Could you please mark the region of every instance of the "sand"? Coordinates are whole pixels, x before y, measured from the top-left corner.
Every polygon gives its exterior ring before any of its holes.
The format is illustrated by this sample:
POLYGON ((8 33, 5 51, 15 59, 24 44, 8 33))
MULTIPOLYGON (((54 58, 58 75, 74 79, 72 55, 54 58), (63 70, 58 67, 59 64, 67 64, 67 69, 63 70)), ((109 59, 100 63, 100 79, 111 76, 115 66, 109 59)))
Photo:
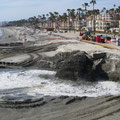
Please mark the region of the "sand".
MULTIPOLYGON (((0 120, 119 120, 120 112, 120 97, 118 96, 114 96, 108 95, 110 96, 104 96, 92 98, 88 97, 84 97, 62 96, 58 97, 52 96, 45 96, 36 100, 36 99, 24 101, 25 102, 11 102, 11 98, 9 101, 0 101, 0 120)), ((118 55, 120 52, 117 50, 111 50, 101 47, 97 45, 93 45, 79 41, 78 39, 74 39, 78 37, 78 33, 70 33, 64 34, 66 33, 61 33, 58 35, 62 35, 66 37, 70 37, 73 39, 67 40, 46 40, 51 37, 53 38, 56 36, 51 36, 44 32, 38 31, 34 32, 31 28, 21 27, 11 27, 7 28, 1 28, 4 30, 4 34, 2 38, 0 39, 0 43, 20 42, 24 43, 24 37, 26 36, 27 40, 31 42, 34 42, 33 47, 23 47, 7 49, 2 49, 0 46, 1 52, 1 59, 5 57, 4 61, 5 60, 16 61, 14 62, 19 61, 19 57, 15 57, 15 56, 20 55, 24 58, 24 54, 30 54, 31 56, 31 60, 29 61, 33 61, 38 55, 42 54, 45 56, 55 56, 57 53, 62 52, 68 52, 76 50, 80 50, 88 52, 98 51, 107 52, 118 55), (20 39, 19 40, 19 36, 20 32, 22 34, 20 39), (42 41, 44 37, 45 41, 42 41)), ((24 61, 23 64, 25 64, 24 61)), ((56 35, 58 34, 57 32, 56 35)), ((14 93, 14 88, 13 91, 14 93)))

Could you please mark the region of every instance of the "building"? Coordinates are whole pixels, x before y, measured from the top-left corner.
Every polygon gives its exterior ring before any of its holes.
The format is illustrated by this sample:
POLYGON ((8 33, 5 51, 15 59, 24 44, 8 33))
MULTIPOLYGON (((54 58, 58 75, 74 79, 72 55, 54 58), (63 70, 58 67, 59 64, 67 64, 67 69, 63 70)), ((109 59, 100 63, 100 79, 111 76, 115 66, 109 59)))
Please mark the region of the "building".
POLYGON ((120 28, 120 19, 119 21, 119 30, 120 28))
POLYGON ((115 28, 119 26, 119 22, 116 20, 115 20, 113 16, 109 14, 104 14, 106 15, 101 15, 91 16, 87 18, 87 26, 88 28, 92 28, 93 31, 94 25, 95 23, 95 27, 96 31, 105 31, 110 29, 111 28, 115 28))
POLYGON ((75 17, 77 18, 73 19, 69 17, 68 17, 66 21, 61 20, 52 22, 53 21, 48 20, 44 22, 41 22, 39 25, 39 26, 41 29, 48 28, 52 28, 62 30, 70 30, 68 29, 74 30, 78 30, 84 28, 86 28, 86 30, 92 30, 93 32, 94 28, 94 24, 95 26, 95 30, 97 31, 101 31, 105 32, 104 31, 116 28, 120 28, 120 21, 115 19, 115 17, 114 16, 109 14, 104 14, 106 15, 102 15, 90 16, 86 18, 82 17, 78 18, 80 17, 75 17))

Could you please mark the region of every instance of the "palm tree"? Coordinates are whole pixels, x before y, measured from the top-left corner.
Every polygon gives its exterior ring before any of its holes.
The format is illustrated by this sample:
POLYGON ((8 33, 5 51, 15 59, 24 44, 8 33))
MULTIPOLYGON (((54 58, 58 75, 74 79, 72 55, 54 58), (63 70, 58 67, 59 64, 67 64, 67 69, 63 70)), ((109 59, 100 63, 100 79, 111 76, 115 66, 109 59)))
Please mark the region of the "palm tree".
POLYGON ((39 22, 41 28, 42 26, 42 21, 41 20, 42 16, 40 15, 38 15, 38 18, 39 22))
POLYGON ((53 27, 53 22, 55 22, 55 17, 54 13, 50 12, 49 13, 49 18, 48 18, 51 23, 51 25, 49 26, 53 27))
POLYGON ((114 4, 113 6, 115 10, 116 6, 116 5, 114 4))
POLYGON ((46 17, 44 13, 41 18, 43 29, 45 27, 46 17))
POLYGON ((71 9, 70 14, 70 15, 72 22, 71 21, 72 24, 71 25, 73 29, 75 29, 74 20, 76 17, 75 13, 75 9, 71 9))
POLYGON ((114 14, 113 15, 116 20, 117 15, 116 17, 116 5, 115 4, 113 5, 114 9, 114 14))
MULTIPOLYGON (((103 8, 101 11, 102 14, 103 12, 106 16, 107 12, 110 13, 110 11, 106 11, 108 10, 104 7, 103 8)), ((105 32, 107 28, 106 22, 107 23, 106 19, 105 18, 104 16, 104 25, 103 25, 105 32)))
POLYGON ((35 26, 38 22, 39 24, 39 21, 37 17, 36 16, 32 16, 34 17, 31 17, 28 19, 29 23, 35 26))
POLYGON ((70 32, 70 11, 72 10, 68 9, 67 8, 68 16, 68 28, 70 32))
POLYGON ((55 22, 55 28, 58 28, 58 21, 59 13, 58 12, 54 12, 55 22))
POLYGON ((119 16, 120 14, 120 7, 119 5, 117 9, 116 7, 116 12, 119 16))
POLYGON ((91 0, 90 3, 91 4, 93 5, 93 11, 94 9, 94 5, 96 4, 96 0, 91 0))
POLYGON ((81 5, 85 8, 85 13, 87 11, 87 7, 89 7, 89 4, 88 3, 85 3, 81 5))
POLYGON ((68 17, 66 13, 63 13, 62 18, 62 19, 64 23, 64 29, 66 29, 67 17, 68 17))
MULTIPOLYGON (((116 8, 115 12, 116 10, 116 19, 119 20, 120 20, 120 7, 119 5, 118 8, 116 8)), ((119 31, 120 33, 120 30, 119 31)))
POLYGON ((49 14, 46 14, 47 17, 49 17, 49 14))
POLYGON ((90 4, 94 5, 93 6, 93 21, 94 31, 94 35, 96 30, 95 20, 94 7, 95 3, 96 5, 96 0, 91 0, 90 4))
POLYGON ((87 7, 89 7, 89 4, 88 3, 85 3, 81 5, 85 8, 84 10, 85 14, 84 12, 85 15, 83 17, 85 26, 86 26, 86 22, 87 18, 86 20, 87 7))
POLYGON ((78 7, 77 12, 79 23, 79 29, 81 32, 81 15, 80 14, 82 10, 83 9, 79 8, 78 7))

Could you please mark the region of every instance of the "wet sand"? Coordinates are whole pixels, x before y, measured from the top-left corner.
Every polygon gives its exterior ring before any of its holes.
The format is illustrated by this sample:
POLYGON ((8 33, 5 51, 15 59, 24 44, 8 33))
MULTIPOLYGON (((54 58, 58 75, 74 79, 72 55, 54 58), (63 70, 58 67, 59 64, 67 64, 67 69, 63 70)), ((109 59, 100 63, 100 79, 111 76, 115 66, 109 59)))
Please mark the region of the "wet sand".
POLYGON ((109 96, 107 97, 89 98, 84 97, 80 98, 70 97, 64 97, 52 98, 47 97, 47 101, 41 99, 35 102, 31 103, 27 102, 23 104, 19 103, 14 104, 12 103, 5 103, 1 105, 0 106, 4 108, 0 108, 0 114, 1 120, 34 120, 32 119, 37 120, 72 120, 119 120, 120 111, 119 113, 120 107, 120 97, 115 97, 109 96))

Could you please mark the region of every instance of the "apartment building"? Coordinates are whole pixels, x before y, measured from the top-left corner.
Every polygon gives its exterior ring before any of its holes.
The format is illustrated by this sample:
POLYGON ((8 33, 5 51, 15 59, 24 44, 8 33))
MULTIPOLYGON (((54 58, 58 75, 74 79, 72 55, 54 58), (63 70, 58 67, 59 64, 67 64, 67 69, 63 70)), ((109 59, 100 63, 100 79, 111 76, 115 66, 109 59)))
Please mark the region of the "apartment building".
POLYGON ((84 27, 88 28, 90 30, 94 30, 94 24, 95 26, 96 31, 105 31, 110 29, 110 28, 114 29, 112 28, 120 28, 120 21, 115 19, 113 15, 107 14, 103 15, 90 16, 85 19, 80 18, 82 19, 80 20, 77 18, 73 20, 74 19, 68 18, 67 21, 55 21, 53 22, 48 20, 48 21, 40 23, 40 28, 44 28, 48 27, 56 29, 69 29, 78 30, 84 27))
POLYGON ((120 28, 120 19, 119 21, 119 30, 120 28))
POLYGON ((106 15, 101 15, 91 16, 87 18, 87 26, 88 28, 92 28, 93 31, 94 25, 95 23, 95 27, 96 31, 105 31, 110 29, 111 28, 115 28, 119 26, 119 22, 118 21, 114 19, 114 16, 109 14, 104 14, 106 15))

